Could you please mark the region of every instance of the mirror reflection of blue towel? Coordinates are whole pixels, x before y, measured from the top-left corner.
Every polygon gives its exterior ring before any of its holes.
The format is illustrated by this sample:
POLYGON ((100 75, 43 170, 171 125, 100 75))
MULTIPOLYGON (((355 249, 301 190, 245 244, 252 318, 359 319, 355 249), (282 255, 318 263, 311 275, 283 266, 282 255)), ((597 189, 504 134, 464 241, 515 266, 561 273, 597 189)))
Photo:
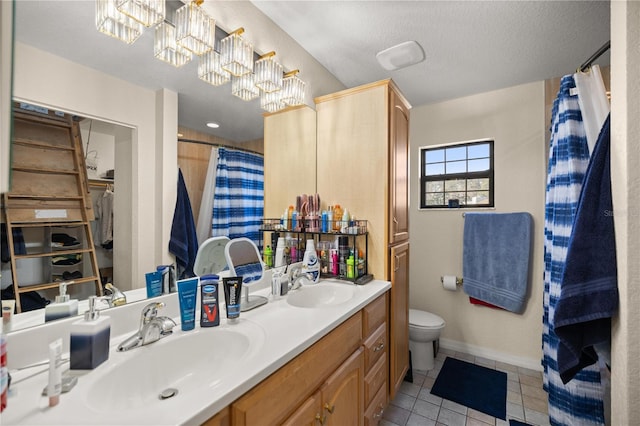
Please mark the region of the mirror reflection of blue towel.
POLYGON ((194 277, 193 269, 198 249, 198 244, 197 235, 189 198, 187 190, 181 170, 179 170, 178 177, 177 196, 169 244, 169 251, 176 256, 176 262, 178 266, 177 275, 179 279, 194 277))
POLYGON ((234 266, 236 276, 242 276, 245 284, 259 281, 262 277, 263 271, 262 263, 258 262, 256 263, 251 263, 243 265, 238 265, 234 266))
MULTIPOLYGON (((21 255, 26 254, 26 247, 23 235, 22 228, 12 228, 12 233, 14 249, 14 253, 17 255, 21 255)), ((0 227, 1 247, 0 245, 1 261, 4 262, 10 262, 10 256, 6 224, 2 223, 0 227)))

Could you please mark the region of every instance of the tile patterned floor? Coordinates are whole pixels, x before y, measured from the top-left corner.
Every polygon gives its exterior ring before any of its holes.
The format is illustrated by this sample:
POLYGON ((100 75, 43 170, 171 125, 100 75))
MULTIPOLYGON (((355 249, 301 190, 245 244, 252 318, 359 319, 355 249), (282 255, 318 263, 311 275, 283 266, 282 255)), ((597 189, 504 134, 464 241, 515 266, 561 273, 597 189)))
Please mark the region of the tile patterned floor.
POLYGON ((542 386, 542 372, 523 368, 463 353, 440 349, 436 359, 435 368, 427 372, 413 370, 413 383, 403 382, 400 391, 385 411, 381 426, 433 426, 437 425, 460 426, 485 426, 489 425, 500 426, 509 425, 509 419, 515 419, 532 425, 541 426, 549 425, 547 395, 542 386), (507 420, 497 419, 481 412, 431 394, 430 390, 447 356, 506 372, 508 376, 507 403, 507 420))

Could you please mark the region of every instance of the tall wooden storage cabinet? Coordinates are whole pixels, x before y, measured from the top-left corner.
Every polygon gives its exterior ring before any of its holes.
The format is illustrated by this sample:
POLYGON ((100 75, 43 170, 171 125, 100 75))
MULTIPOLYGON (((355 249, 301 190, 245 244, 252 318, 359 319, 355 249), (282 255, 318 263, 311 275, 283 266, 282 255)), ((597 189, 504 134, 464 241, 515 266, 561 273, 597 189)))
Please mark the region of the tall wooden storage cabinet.
POLYGON ((390 79, 316 98, 317 126, 317 190, 326 204, 339 204, 358 218, 368 220, 369 240, 368 252, 369 270, 375 278, 390 280, 392 284, 390 300, 389 337, 389 351, 390 371, 389 384, 390 398, 394 397, 403 380, 408 367, 408 206, 408 164, 409 104, 390 79))

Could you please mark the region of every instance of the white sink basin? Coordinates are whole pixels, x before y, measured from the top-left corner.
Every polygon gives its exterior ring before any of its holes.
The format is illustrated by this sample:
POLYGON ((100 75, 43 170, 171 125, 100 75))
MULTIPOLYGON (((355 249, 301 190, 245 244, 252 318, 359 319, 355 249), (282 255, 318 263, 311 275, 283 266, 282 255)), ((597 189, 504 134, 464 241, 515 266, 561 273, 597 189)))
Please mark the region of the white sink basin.
POLYGON ((321 283, 306 285, 291 293, 287 297, 287 303, 295 307, 308 308, 319 308, 338 305, 345 303, 352 299, 355 293, 355 284, 331 282, 319 282, 321 283))
POLYGON ((191 390, 206 385, 210 388, 216 386, 244 364, 249 357, 257 354, 265 339, 264 330, 258 325, 242 319, 240 324, 230 326, 225 324, 215 328, 198 328, 192 331, 172 335, 152 344, 125 352, 112 352, 104 370, 96 379, 86 396, 88 405, 95 410, 102 412, 117 410, 138 409, 156 403, 162 403, 161 393, 170 389, 178 390, 176 395, 167 399, 178 398, 191 390))

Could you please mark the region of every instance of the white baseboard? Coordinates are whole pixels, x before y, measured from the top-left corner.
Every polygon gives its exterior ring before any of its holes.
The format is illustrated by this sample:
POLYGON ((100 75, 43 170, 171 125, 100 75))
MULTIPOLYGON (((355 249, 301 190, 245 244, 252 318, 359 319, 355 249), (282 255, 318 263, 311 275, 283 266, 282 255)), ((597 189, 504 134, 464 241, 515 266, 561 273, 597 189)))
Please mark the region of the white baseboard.
POLYGON ((542 371, 541 359, 534 359, 516 356, 484 347, 482 347, 459 341, 443 338, 439 338, 440 348, 469 354, 517 366, 538 371, 542 371))

